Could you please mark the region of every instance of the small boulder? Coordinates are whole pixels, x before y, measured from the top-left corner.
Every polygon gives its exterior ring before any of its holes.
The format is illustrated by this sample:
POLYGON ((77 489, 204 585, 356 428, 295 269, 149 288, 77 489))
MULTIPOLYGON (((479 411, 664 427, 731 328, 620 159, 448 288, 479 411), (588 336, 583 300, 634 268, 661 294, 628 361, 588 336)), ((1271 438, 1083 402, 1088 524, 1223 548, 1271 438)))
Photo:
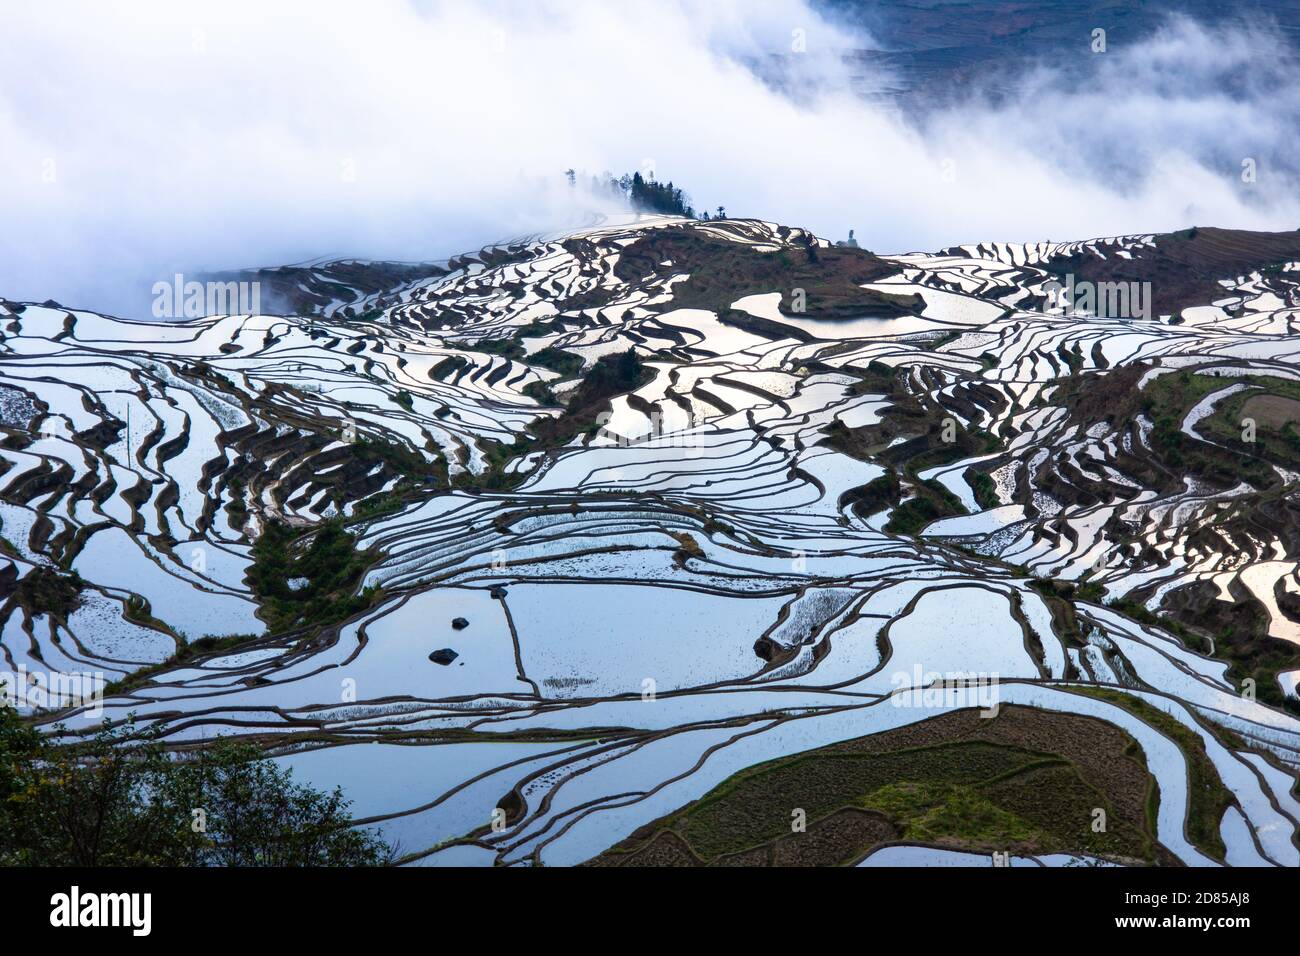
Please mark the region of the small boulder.
POLYGON ((456 630, 461 630, 467 627, 469 624, 468 620, 462 617, 457 617, 452 620, 452 627, 456 630))
POLYGON ((428 658, 433 662, 443 666, 449 665, 459 656, 457 652, 449 648, 444 648, 433 651, 428 658))
POLYGON ((504 599, 507 595, 507 591, 505 587, 501 586, 495 586, 490 589, 490 597, 497 600, 504 599))

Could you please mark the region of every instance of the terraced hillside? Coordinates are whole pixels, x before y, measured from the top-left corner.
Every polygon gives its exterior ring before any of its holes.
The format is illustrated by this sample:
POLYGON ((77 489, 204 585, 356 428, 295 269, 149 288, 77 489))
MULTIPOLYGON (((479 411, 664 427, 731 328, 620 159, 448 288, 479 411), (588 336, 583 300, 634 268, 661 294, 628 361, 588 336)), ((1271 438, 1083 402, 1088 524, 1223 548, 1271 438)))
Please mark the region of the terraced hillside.
MULTIPOLYGON (((111 683, 102 714, 183 749, 225 733, 257 739, 311 784, 344 786, 359 816, 418 864, 905 862, 948 852, 1009 853, 1016 861, 1297 865, 1300 637, 1298 249, 1288 235, 1141 236, 1029 246, 967 245, 932 254, 873 255, 768 222, 645 217, 483 250, 427 269, 353 263, 300 267, 295 315, 222 316, 167 325, 129 322, 53 306, 0 302, 0 385, 3 653, 10 671, 102 672, 111 683), (1148 320, 1067 311, 1045 289, 1068 271, 1084 281, 1151 281, 1156 311, 1148 320)), ((54 734, 81 734, 98 724, 52 706, 33 715, 54 734)))

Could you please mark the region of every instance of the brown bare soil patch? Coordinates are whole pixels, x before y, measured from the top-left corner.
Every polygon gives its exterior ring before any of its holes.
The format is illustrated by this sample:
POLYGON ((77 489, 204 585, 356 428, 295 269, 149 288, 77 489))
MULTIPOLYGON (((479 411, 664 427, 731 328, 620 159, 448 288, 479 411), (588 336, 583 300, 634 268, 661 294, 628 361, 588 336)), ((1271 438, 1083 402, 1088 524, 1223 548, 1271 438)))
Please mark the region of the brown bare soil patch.
POLYGON ((1253 418, 1259 425, 1272 430, 1280 431, 1287 425, 1300 422, 1300 401, 1288 397, 1273 395, 1253 395, 1242 406, 1242 417, 1253 418))

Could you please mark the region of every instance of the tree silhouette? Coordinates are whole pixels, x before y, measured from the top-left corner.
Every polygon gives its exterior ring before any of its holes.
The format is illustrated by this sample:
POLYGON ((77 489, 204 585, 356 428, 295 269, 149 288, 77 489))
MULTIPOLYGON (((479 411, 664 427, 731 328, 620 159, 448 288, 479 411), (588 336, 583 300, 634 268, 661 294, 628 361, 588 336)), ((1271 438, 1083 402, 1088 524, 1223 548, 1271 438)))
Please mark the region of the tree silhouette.
MULTIPOLYGON (((597 196, 604 194, 628 202, 637 213, 655 213, 696 218, 697 214, 688 195, 671 181, 659 182, 651 174, 644 176, 640 171, 615 178, 608 170, 597 176, 591 176, 591 192, 597 196)), ((570 169, 565 172, 571 186, 575 183, 577 173, 570 169)), ((707 219, 710 215, 706 211, 701 218, 707 219)), ((723 207, 719 207, 719 217, 723 215, 723 207)))
POLYGON ((628 201, 639 212, 649 212, 694 217, 694 211, 689 203, 689 198, 671 182, 661 183, 652 178, 645 178, 638 172, 629 177, 624 177, 627 183, 626 190, 628 201))

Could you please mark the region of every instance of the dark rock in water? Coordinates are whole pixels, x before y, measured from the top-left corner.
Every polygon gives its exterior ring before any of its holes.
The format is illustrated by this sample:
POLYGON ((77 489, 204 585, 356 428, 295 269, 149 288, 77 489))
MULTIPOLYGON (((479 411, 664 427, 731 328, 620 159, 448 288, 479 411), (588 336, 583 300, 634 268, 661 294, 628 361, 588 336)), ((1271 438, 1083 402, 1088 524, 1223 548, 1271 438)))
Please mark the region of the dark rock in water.
POLYGON ((428 658, 433 662, 445 666, 449 665, 459 656, 457 652, 449 648, 444 648, 433 651, 428 658))
POLYGON ((507 595, 507 591, 505 587, 501 586, 495 586, 490 589, 490 597, 497 600, 504 599, 507 595))
POLYGON ((761 637, 754 643, 754 651, 756 655, 765 661, 771 661, 778 651, 779 647, 775 642, 766 637, 761 637))
POLYGON ((455 630, 461 630, 467 627, 469 623, 468 620, 462 617, 453 618, 452 625, 455 630))

